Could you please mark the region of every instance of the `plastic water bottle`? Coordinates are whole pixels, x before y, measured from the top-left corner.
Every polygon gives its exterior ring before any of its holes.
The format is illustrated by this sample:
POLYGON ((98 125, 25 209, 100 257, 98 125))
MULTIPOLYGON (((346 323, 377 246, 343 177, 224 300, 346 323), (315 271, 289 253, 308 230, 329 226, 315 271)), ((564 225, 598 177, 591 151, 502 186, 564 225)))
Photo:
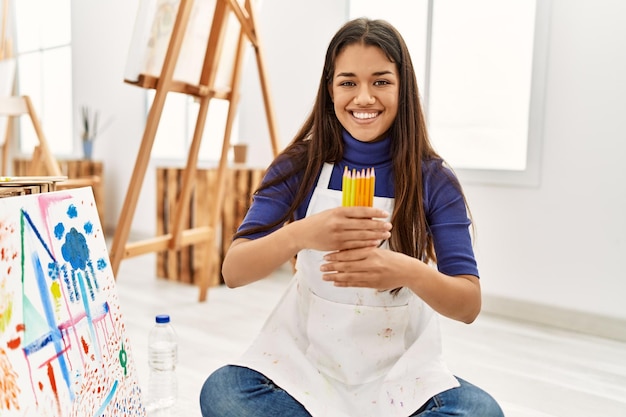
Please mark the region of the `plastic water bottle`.
POLYGON ((163 416, 164 417, 173 415, 173 409, 176 402, 178 385, 175 370, 177 362, 177 336, 171 324, 169 315, 157 315, 155 318, 155 325, 149 335, 149 363, 150 371, 148 391, 147 411, 149 417, 163 416))

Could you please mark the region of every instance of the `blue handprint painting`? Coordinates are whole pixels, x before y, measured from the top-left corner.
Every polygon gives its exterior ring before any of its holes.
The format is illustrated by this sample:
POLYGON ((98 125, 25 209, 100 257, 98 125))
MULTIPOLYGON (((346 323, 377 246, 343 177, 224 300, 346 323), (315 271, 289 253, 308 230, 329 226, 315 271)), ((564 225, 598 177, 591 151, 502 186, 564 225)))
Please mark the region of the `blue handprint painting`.
POLYGON ((144 416, 145 412, 128 341, 103 234, 91 189, 83 188, 58 192, 0 199, 0 369, 0 383, 4 388, 0 394, 0 416, 144 416))

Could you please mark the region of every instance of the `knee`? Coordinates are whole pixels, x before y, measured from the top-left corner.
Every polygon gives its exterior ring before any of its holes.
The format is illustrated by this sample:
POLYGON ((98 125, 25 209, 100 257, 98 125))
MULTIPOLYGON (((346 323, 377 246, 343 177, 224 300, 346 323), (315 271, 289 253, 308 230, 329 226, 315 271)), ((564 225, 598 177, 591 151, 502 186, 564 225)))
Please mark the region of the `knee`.
POLYGON ((480 414, 486 417, 504 417, 504 413, 500 406, 497 402, 492 396, 485 392, 481 402, 480 408, 482 409, 484 414, 480 414))
POLYGON ((468 411, 467 415, 472 416, 479 415, 483 417, 504 417, 503 411, 497 401, 487 392, 478 387, 471 384, 459 378, 457 378, 461 384, 462 391, 460 401, 462 403, 466 403, 468 411))
POLYGON ((201 389, 199 398, 202 417, 219 416, 227 415, 228 407, 226 403, 227 399, 227 394, 229 390, 229 385, 227 382, 227 376, 228 372, 227 367, 222 367, 213 372, 205 381, 201 389), (227 409, 222 410, 225 406, 227 409))

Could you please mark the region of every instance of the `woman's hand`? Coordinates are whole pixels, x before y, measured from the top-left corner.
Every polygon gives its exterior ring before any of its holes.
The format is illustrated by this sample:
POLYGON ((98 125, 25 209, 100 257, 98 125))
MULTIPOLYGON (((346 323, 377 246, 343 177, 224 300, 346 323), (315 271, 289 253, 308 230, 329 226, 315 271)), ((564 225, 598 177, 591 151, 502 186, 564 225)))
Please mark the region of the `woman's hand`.
POLYGON ((241 238, 235 240, 230 246, 222 265, 222 274, 228 287, 238 287, 258 280, 270 274, 278 267, 291 259, 302 249, 316 249, 322 251, 333 251, 367 247, 376 247, 384 240, 390 237, 391 224, 380 219, 388 218, 388 214, 382 210, 369 207, 336 207, 291 223, 263 237, 252 240, 241 238))
POLYGON ((326 263, 322 264, 320 268, 323 280, 333 282, 336 287, 364 287, 382 290, 387 290, 402 287, 409 288, 436 311, 447 317, 467 323, 471 323, 479 314, 481 306, 481 296, 480 283, 478 277, 471 275, 460 275, 452 276, 446 275, 417 259, 401 253, 385 249, 370 247, 365 247, 356 249, 338 251, 325 255, 326 263))
POLYGON ((313 249, 323 251, 333 251, 378 246, 383 241, 390 237, 391 223, 381 220, 387 217, 388 213, 376 208, 368 207, 336 207, 305 218, 293 223, 293 235, 299 249, 313 249))
POLYGON ((406 286, 402 272, 393 268, 400 265, 404 255, 388 250, 375 247, 364 247, 356 249, 339 251, 328 254, 323 258, 328 262, 321 265, 320 270, 324 273, 323 280, 333 282, 336 287, 366 287, 381 290, 386 290, 406 286))

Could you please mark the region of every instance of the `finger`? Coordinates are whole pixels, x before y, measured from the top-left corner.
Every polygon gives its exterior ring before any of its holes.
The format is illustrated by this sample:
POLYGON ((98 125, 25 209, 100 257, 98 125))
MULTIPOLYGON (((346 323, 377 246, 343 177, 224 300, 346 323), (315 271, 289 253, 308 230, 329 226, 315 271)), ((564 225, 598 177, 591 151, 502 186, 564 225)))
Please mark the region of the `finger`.
POLYGON ((355 271, 358 267, 354 265, 350 265, 356 263, 353 261, 335 261, 333 262, 327 262, 320 265, 320 271, 326 273, 334 273, 332 274, 341 273, 345 273, 355 271))
MULTIPOLYGON (((340 239, 345 242, 357 241, 359 242, 388 240, 391 236, 391 232, 382 230, 377 231, 369 230, 346 230, 339 234, 340 239)), ((358 246, 352 246, 357 248, 358 246)))
POLYGON ((364 282, 334 282, 333 285, 337 287, 353 287, 358 288, 369 287, 371 286, 364 282))
POLYGON ((371 287, 371 284, 367 281, 358 278, 358 276, 354 274, 335 273, 333 274, 323 275, 324 281, 332 282, 334 286, 339 287, 371 287))
POLYGON ((340 252, 359 249, 371 249, 379 247, 383 240, 377 239, 379 240, 352 240, 340 242, 336 250, 340 252))
POLYGON ((389 213, 387 211, 373 207, 369 207, 355 206, 353 207, 344 207, 340 208, 344 211, 345 216, 350 218, 371 219, 376 218, 380 219, 384 219, 389 217, 389 213))
POLYGON ((360 230, 383 231, 390 231, 392 228, 392 223, 380 220, 367 218, 349 218, 345 223, 345 230, 360 230))
POLYGON ((364 243, 368 243, 367 247, 362 245, 351 249, 346 249, 339 251, 332 252, 325 255, 323 259, 328 262, 352 262, 366 259, 370 255, 372 250, 376 248, 379 245, 380 241, 364 241, 364 243))
POLYGON ((344 280, 353 278, 360 274, 367 273, 368 270, 364 263, 364 258, 347 261, 328 262, 320 265, 320 271, 327 274, 333 274, 332 280, 344 280))

